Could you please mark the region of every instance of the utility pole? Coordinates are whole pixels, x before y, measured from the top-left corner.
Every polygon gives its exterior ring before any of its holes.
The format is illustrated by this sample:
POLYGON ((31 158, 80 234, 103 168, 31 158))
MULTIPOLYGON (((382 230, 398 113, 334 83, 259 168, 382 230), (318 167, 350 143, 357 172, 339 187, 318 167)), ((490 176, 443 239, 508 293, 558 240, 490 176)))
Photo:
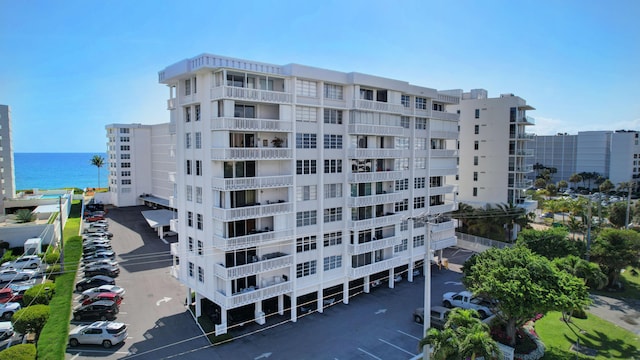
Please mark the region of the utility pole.
POLYGON ((625 229, 629 230, 630 216, 630 207, 631 193, 633 182, 634 181, 630 181, 628 185, 627 208, 626 206, 625 228, 625 229))
POLYGON ((64 245, 63 224, 63 215, 62 196, 59 196, 59 211, 60 239, 60 270, 62 274, 64 271, 64 245))
POLYGON ((591 230, 592 216, 591 201, 590 196, 586 199, 588 199, 588 222, 587 220, 588 225, 587 230, 587 247, 586 251, 585 258, 588 262, 590 260, 590 256, 591 238, 591 230))

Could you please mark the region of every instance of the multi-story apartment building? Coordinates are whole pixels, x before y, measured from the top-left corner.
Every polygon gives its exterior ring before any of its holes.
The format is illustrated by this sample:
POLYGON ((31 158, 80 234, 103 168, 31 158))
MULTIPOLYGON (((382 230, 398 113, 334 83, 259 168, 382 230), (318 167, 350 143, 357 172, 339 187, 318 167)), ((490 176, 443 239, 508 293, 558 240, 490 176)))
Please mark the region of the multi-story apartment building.
POLYGON ((14 161, 11 126, 11 112, 9 106, 5 105, 0 105, 0 214, 4 214, 4 198, 15 198, 15 189, 14 161))
POLYGON ((108 173, 110 203, 116 206, 130 206, 146 204, 152 204, 164 207, 173 207, 172 201, 174 192, 174 176, 176 171, 175 150, 175 136, 170 131, 169 123, 154 125, 130 124, 111 124, 106 126, 108 142, 106 165, 108 173))
MULTIPOLYGON (((553 136, 534 136, 534 141, 528 143, 528 148, 533 150, 534 156, 533 165, 538 164, 544 167, 557 169, 551 173, 551 181, 556 182, 563 179, 568 181, 572 174, 574 174, 576 169, 577 149, 577 136, 565 134, 561 133, 553 136)), ((535 171, 527 176, 533 181, 539 171, 535 171)))
POLYGON ((179 257, 178 279, 196 296, 196 316, 202 313, 202 300, 208 299, 219 313, 217 333, 226 333, 232 311, 250 312, 258 323, 264 323, 266 315, 289 315, 294 322, 299 308, 309 300, 321 311, 328 297, 348 303, 350 296, 363 290, 366 294, 379 278, 388 278, 392 288, 396 274, 404 272, 410 280, 425 256, 427 227, 431 228, 432 250, 456 244, 453 222, 441 215, 456 209, 455 186, 445 179, 456 174, 458 114, 444 111, 446 106, 459 103, 460 91, 441 91, 412 85, 406 82, 358 73, 345 73, 295 64, 277 65, 204 54, 176 63, 159 72, 159 82, 169 87, 170 124, 176 133, 176 201, 179 217, 171 223, 179 235, 179 243, 171 251, 179 257), (417 217, 428 218, 429 225, 409 219, 417 217))
POLYGON ((459 156, 458 201, 477 207, 481 207, 490 204, 511 204, 524 207, 529 211, 534 211, 537 205, 535 201, 527 200, 523 192, 533 184, 524 176, 533 171, 530 160, 534 152, 526 147, 526 143, 531 141, 533 135, 526 132, 526 128, 534 124, 534 119, 526 115, 528 110, 535 110, 525 100, 512 94, 503 94, 496 98, 489 98, 486 89, 475 89, 463 94, 460 103, 446 106, 448 110, 459 113, 460 119, 459 156))

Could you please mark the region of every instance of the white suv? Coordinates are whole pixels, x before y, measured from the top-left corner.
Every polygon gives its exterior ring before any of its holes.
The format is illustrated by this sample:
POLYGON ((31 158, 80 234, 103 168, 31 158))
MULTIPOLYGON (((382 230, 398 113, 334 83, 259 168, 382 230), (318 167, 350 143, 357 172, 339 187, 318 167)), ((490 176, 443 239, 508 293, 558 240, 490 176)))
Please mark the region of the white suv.
POLYGON ((124 341, 127 337, 127 328, 124 323, 108 321, 98 321, 88 325, 83 325, 75 327, 69 334, 69 345, 74 347, 80 344, 88 344, 101 345, 105 348, 109 348, 112 346, 124 341))
POLYGON ((9 267, 17 269, 36 269, 40 267, 42 262, 40 257, 36 255, 27 255, 20 257, 13 261, 3 263, 1 266, 4 268, 9 268, 9 267))

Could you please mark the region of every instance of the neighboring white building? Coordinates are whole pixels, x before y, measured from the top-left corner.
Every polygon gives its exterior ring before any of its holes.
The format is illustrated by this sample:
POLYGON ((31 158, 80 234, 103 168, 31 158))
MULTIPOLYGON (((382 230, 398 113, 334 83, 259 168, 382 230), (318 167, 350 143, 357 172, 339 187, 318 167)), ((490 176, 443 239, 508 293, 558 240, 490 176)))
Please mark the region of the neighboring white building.
POLYGON ((534 125, 534 119, 526 115, 528 110, 535 110, 525 100, 512 94, 503 94, 496 98, 489 98, 486 89, 476 89, 464 94, 460 104, 448 105, 447 110, 460 113, 459 162, 458 201, 477 207, 482 207, 488 204, 511 204, 523 207, 533 212, 538 204, 534 201, 528 200, 523 192, 532 185, 532 181, 525 178, 532 171, 531 159, 534 151, 527 149, 526 143, 531 141, 533 135, 526 132, 527 126, 534 125))
MULTIPOLYGON (((340 72, 294 64, 277 65, 205 54, 176 63, 159 72, 159 82, 169 87, 170 125, 176 132, 176 201, 179 217, 171 223, 180 239, 172 251, 179 259, 178 278, 188 287, 187 294, 195 291, 197 317, 203 313, 201 299, 209 299, 219 314, 217 334, 226 333, 233 311, 249 312, 262 325, 266 315, 288 314, 294 322, 302 305, 322 309, 324 298, 348 303, 351 296, 360 291, 369 292, 371 283, 403 272, 412 280, 414 267, 421 266, 425 253, 426 225, 413 224, 408 218, 425 215, 435 217, 457 209, 454 185, 446 182, 446 176, 456 175, 458 114, 444 111, 447 105, 459 103, 460 91, 445 92, 366 74, 340 72)), ((453 221, 441 216, 431 228, 434 250, 456 244, 453 221)))
POLYGON ((16 189, 15 188, 14 160, 11 125, 11 112, 9 106, 5 105, 0 105, 0 214, 4 214, 4 200, 14 198, 16 189))
POLYGON ((108 142, 106 165, 108 173, 110 203, 116 206, 130 206, 146 204, 167 207, 172 207, 171 201, 174 193, 174 176, 176 169, 175 156, 173 152, 175 148, 175 135, 171 134, 169 123, 154 125, 130 124, 111 124, 106 126, 108 142))
MULTIPOLYGON (((576 172, 577 146, 577 135, 558 134, 553 136, 535 136, 533 141, 528 144, 534 153, 534 159, 533 164, 539 164, 548 168, 555 168, 557 172, 551 174, 551 181, 555 183, 561 180, 567 180, 576 172)), ((534 181, 538 172, 535 171, 527 176, 534 181)))
POLYGON ((627 182, 632 181, 638 184, 640 177, 640 156, 639 131, 625 131, 622 130, 613 132, 612 137, 610 155, 610 165, 608 178, 616 185, 622 182, 627 182))

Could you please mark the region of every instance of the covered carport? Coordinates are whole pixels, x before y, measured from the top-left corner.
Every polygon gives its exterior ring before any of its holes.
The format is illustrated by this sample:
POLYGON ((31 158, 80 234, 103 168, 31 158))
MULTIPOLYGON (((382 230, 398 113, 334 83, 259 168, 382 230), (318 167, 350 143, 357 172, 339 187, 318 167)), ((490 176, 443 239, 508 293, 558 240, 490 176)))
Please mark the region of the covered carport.
POLYGON ((164 209, 141 211, 141 213, 151 228, 156 229, 157 232, 160 239, 167 243, 164 239, 165 234, 165 227, 169 227, 170 223, 170 220, 174 219, 176 215, 175 211, 164 209))

